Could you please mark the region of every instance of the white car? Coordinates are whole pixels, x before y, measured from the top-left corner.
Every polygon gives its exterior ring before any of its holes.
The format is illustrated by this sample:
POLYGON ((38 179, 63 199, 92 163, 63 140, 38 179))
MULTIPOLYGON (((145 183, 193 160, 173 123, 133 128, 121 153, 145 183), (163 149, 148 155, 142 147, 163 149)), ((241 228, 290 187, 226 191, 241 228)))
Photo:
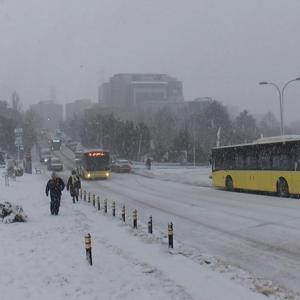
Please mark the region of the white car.
POLYGON ((112 162, 111 169, 113 172, 122 173, 130 173, 132 169, 132 165, 130 161, 128 160, 123 159, 119 159, 117 160, 112 162))
POLYGON ((48 160, 47 164, 48 166, 48 170, 51 171, 63 171, 63 164, 59 158, 57 157, 52 157, 48 160))

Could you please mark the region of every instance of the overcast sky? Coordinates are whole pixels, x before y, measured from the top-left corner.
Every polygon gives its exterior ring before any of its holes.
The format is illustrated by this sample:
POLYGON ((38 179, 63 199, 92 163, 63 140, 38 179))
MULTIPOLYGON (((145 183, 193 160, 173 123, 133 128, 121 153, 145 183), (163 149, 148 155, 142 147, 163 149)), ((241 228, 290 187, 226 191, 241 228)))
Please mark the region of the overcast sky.
MULTIPOLYGON (((27 104, 49 99, 51 88, 55 88, 58 102, 67 103, 79 98, 88 98, 97 101, 97 86, 114 73, 144 72, 165 73, 176 77, 184 83, 184 95, 186 100, 208 96, 216 99, 227 105, 236 105, 241 109, 245 108, 254 113, 264 113, 271 109, 279 119, 279 96, 274 86, 259 86, 258 81, 270 81, 282 86, 286 81, 300 76, 300 0, 119 0, 0 0, 0 99, 9 99, 13 90, 17 90, 23 103, 27 104)), ((285 118, 291 120, 300 119, 300 81, 292 83, 287 87, 285 95, 285 118)))

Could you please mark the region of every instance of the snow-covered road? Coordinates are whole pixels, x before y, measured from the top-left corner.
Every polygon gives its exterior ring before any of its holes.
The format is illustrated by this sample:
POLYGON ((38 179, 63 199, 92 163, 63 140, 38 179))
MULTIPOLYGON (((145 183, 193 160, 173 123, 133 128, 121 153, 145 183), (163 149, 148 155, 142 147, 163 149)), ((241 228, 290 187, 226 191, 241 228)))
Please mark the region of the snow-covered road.
POLYGON ((174 225, 175 238, 186 246, 193 248, 200 252, 219 259, 225 264, 229 264, 250 272, 254 277, 268 279, 292 291, 300 292, 299 282, 300 278, 300 211, 300 200, 291 198, 287 199, 270 196, 222 191, 211 188, 208 177, 210 169, 204 168, 197 169, 175 168, 155 168, 149 172, 142 168, 137 168, 134 172, 140 174, 112 174, 112 178, 106 181, 84 181, 84 189, 108 199, 110 203, 114 200, 119 208, 124 204, 131 213, 134 208, 138 210, 139 221, 146 224, 151 214, 153 217, 154 227, 161 231, 166 232, 168 222, 172 221, 174 225))
POLYGON ((260 277, 267 278, 294 291, 300 291, 299 283, 300 279, 300 215, 299 211, 300 203, 299 199, 286 199, 262 195, 241 193, 232 193, 205 187, 200 187, 142 176, 126 174, 114 174, 109 181, 86 182, 85 186, 87 190, 113 200, 120 204, 124 204, 132 210, 136 208, 139 213, 139 218, 146 223, 149 216, 153 216, 155 226, 161 230, 165 230, 168 222, 173 221, 176 239, 190 246, 220 258, 225 262, 238 266, 260 277))
MULTIPOLYGON (((89 203, 83 201, 73 204, 68 193, 63 193, 61 208, 58 216, 51 216, 49 210, 49 201, 45 195, 45 187, 48 177, 47 170, 41 174, 25 175, 6 187, 3 180, 0 181, 0 202, 8 200, 15 204, 21 204, 28 215, 28 223, 0 224, 0 283, 1 295, 7 299, 42 299, 46 300, 77 299, 82 300, 99 299, 161 299, 238 300, 267 299, 260 293, 268 291, 268 286, 257 282, 262 289, 258 294, 259 288, 251 283, 239 282, 238 273, 231 269, 231 275, 227 276, 229 268, 224 267, 225 276, 220 269, 214 271, 213 267, 221 267, 212 260, 210 266, 204 255, 191 256, 187 249, 175 242, 175 250, 168 251, 165 235, 155 230, 151 237, 139 221, 139 230, 134 230, 121 222, 120 218, 100 212, 89 203), (84 235, 88 232, 92 233, 93 266, 91 267, 85 262, 84 235)), ((116 176, 113 180, 105 182, 92 182, 84 183, 84 188, 103 190, 102 199, 105 191, 112 196, 115 183, 124 181, 123 177, 116 176), (104 186, 112 184, 112 188, 104 186)), ((276 290, 270 299, 283 299, 283 297, 277 298, 276 290)), ((132 177, 135 182, 135 176, 127 177, 129 184, 132 177)), ((118 199, 118 212, 121 206, 118 199)))

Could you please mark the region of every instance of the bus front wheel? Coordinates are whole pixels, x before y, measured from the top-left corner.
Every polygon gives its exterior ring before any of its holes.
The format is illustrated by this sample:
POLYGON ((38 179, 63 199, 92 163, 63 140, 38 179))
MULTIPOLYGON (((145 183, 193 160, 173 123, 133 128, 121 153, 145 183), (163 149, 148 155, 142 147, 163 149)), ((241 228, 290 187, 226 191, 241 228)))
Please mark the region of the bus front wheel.
POLYGON ((279 197, 287 197, 289 196, 289 192, 288 185, 285 179, 281 178, 280 178, 277 183, 277 193, 279 197))
POLYGON ((226 176, 226 180, 225 184, 226 188, 228 191, 232 191, 234 190, 233 181, 231 177, 229 175, 227 178, 226 176))

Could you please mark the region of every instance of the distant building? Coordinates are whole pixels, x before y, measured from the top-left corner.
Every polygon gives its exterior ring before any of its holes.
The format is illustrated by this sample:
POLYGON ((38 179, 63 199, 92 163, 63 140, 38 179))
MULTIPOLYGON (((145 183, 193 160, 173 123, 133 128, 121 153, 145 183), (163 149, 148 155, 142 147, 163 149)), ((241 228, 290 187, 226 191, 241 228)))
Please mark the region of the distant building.
POLYGON ((63 119, 63 106, 62 104, 58 104, 53 101, 42 101, 36 104, 32 104, 30 107, 40 118, 43 124, 43 127, 49 130, 54 130, 58 129, 60 124, 63 119))
POLYGON ((91 108, 93 105, 94 104, 91 100, 87 99, 80 99, 70 103, 66 104, 65 106, 66 120, 71 120, 75 118, 73 117, 77 117, 80 118, 83 114, 85 110, 91 108))
POLYGON ((99 87, 98 96, 99 104, 104 107, 142 107, 146 105, 158 105, 162 104, 184 102, 182 83, 175 78, 165 74, 117 74, 110 78, 109 82, 104 83, 99 87))
POLYGON ((214 100, 210 97, 200 97, 190 101, 186 101, 186 107, 189 112, 197 112, 201 111, 206 108, 209 104, 209 101, 213 101, 214 100))

